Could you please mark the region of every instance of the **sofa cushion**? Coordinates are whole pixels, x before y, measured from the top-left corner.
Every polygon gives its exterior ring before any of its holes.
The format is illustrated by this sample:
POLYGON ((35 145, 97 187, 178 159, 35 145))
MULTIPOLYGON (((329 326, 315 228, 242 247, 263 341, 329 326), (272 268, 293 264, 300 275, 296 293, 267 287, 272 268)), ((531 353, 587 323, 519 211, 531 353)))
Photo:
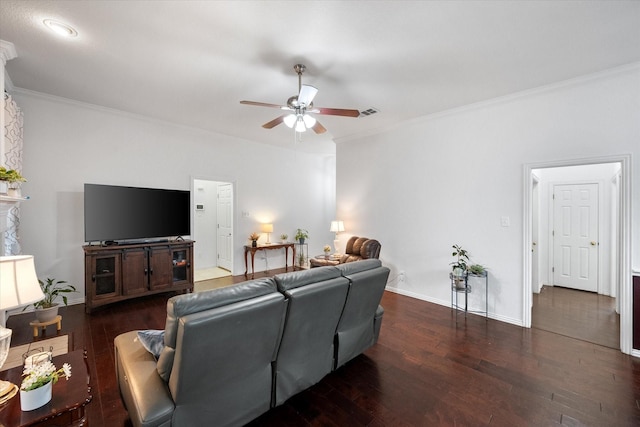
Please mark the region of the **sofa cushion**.
POLYGON ((168 381, 172 369, 177 336, 179 319, 187 315, 223 306, 277 292, 275 281, 271 278, 263 278, 249 281, 236 285, 200 292, 180 295, 170 298, 167 303, 167 316, 165 328, 164 342, 165 346, 158 358, 158 372, 164 380, 168 381))
POLYGON ((333 345, 336 328, 345 303, 349 283, 336 268, 328 266, 311 270, 280 274, 275 277, 278 287, 287 298, 288 305, 286 321, 276 363, 275 405, 280 405, 292 396, 316 383, 332 370, 334 353, 333 345))
POLYGON ((342 275, 346 276, 367 270, 370 270, 381 266, 382 264, 379 259, 368 259, 357 262, 347 263, 336 266, 336 268, 340 271, 342 275))
POLYGON ((279 274, 274 277, 279 291, 283 292, 303 286, 336 278, 341 276, 341 272, 333 267, 329 266, 325 268, 313 269, 279 274))
POLYGON ((336 342, 337 346, 335 358, 335 369, 360 354, 376 342, 379 331, 379 323, 376 325, 376 316, 383 293, 388 279, 390 269, 382 266, 378 259, 366 260, 340 265, 336 267, 350 282, 349 290, 345 306, 336 331, 336 342))

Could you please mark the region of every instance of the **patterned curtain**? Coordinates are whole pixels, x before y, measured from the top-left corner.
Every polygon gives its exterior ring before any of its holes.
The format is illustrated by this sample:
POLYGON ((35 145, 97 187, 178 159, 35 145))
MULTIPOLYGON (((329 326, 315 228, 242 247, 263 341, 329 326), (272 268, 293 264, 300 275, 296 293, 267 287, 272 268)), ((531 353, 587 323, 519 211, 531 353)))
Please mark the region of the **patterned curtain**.
MULTIPOLYGON (((23 116, 22 112, 10 95, 5 92, 4 101, 5 129, 4 130, 5 146, 4 163, 7 169, 12 169, 22 172, 23 132, 23 116)), ((19 203, 9 210, 4 238, 4 248, 0 248, 0 252, 4 255, 17 255, 21 253, 21 249, 19 241, 19 234, 20 214, 19 203)))

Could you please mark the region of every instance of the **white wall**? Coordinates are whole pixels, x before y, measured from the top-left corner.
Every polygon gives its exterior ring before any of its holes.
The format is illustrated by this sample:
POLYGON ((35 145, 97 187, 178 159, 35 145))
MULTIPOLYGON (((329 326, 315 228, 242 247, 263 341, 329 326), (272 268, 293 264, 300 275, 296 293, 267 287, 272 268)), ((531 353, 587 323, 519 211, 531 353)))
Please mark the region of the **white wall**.
MULTIPOLYGON (((312 237, 326 233, 335 212, 335 156, 311 155, 194 129, 21 90, 12 93, 24 113, 24 174, 29 181, 22 186, 23 194, 32 198, 22 204, 21 237, 23 253, 34 254, 38 276, 64 279, 80 288, 80 293, 71 297, 74 302, 84 301, 83 218, 83 183, 95 183, 189 190, 192 178, 197 177, 234 183, 236 196, 233 275, 242 274, 244 270, 243 245, 247 244, 249 234, 257 228, 262 216, 272 217, 275 232, 287 231, 291 236, 297 227, 308 228, 311 236, 309 243, 314 251, 321 252, 323 242, 312 237), (250 217, 239 217, 242 211, 250 212, 250 217)), ((270 268, 284 264, 284 257, 270 259, 270 268)))
POLYGON ((640 63, 608 72, 424 118, 378 134, 347 141, 339 141, 337 147, 337 214, 351 233, 376 237, 382 244, 381 258, 392 270, 389 289, 444 305, 450 305, 448 275, 452 244, 460 244, 470 252, 473 261, 488 266, 490 275, 489 302, 490 317, 523 325, 523 164, 590 158, 631 153, 632 211, 632 262, 636 269, 640 266, 640 122, 640 63), (406 281, 394 280, 400 270, 405 271, 406 281), (510 219, 510 227, 501 226, 502 216, 510 219))

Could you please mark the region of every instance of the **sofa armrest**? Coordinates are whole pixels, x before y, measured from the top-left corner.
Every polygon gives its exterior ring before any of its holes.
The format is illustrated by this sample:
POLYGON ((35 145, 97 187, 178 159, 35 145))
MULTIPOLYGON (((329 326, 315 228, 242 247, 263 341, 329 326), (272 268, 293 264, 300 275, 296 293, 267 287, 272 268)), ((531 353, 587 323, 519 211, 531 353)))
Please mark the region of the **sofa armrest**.
POLYGON ((137 336, 137 331, 130 331, 116 337, 114 341, 115 351, 116 376, 120 393, 134 427, 170 426, 175 406, 166 382, 162 380, 157 371, 155 358, 144 349, 137 336))

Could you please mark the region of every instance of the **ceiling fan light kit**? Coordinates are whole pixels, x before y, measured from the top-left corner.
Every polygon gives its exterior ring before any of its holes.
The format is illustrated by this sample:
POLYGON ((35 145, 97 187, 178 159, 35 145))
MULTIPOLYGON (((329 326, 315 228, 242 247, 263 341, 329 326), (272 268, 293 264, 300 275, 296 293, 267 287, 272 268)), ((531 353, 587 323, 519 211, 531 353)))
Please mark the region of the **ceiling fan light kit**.
POLYGON ((280 116, 264 124, 263 128, 270 129, 284 122, 287 127, 292 128, 298 133, 304 132, 308 129, 312 129, 315 133, 320 134, 326 132, 326 128, 322 125, 312 116, 308 113, 349 117, 359 117, 359 110, 346 109, 314 107, 313 100, 319 90, 312 85, 302 85, 302 75, 306 68, 304 64, 296 64, 293 69, 298 75, 298 95, 292 96, 288 99, 285 106, 252 101, 240 101, 241 104, 276 108, 290 112, 292 113, 280 116))

